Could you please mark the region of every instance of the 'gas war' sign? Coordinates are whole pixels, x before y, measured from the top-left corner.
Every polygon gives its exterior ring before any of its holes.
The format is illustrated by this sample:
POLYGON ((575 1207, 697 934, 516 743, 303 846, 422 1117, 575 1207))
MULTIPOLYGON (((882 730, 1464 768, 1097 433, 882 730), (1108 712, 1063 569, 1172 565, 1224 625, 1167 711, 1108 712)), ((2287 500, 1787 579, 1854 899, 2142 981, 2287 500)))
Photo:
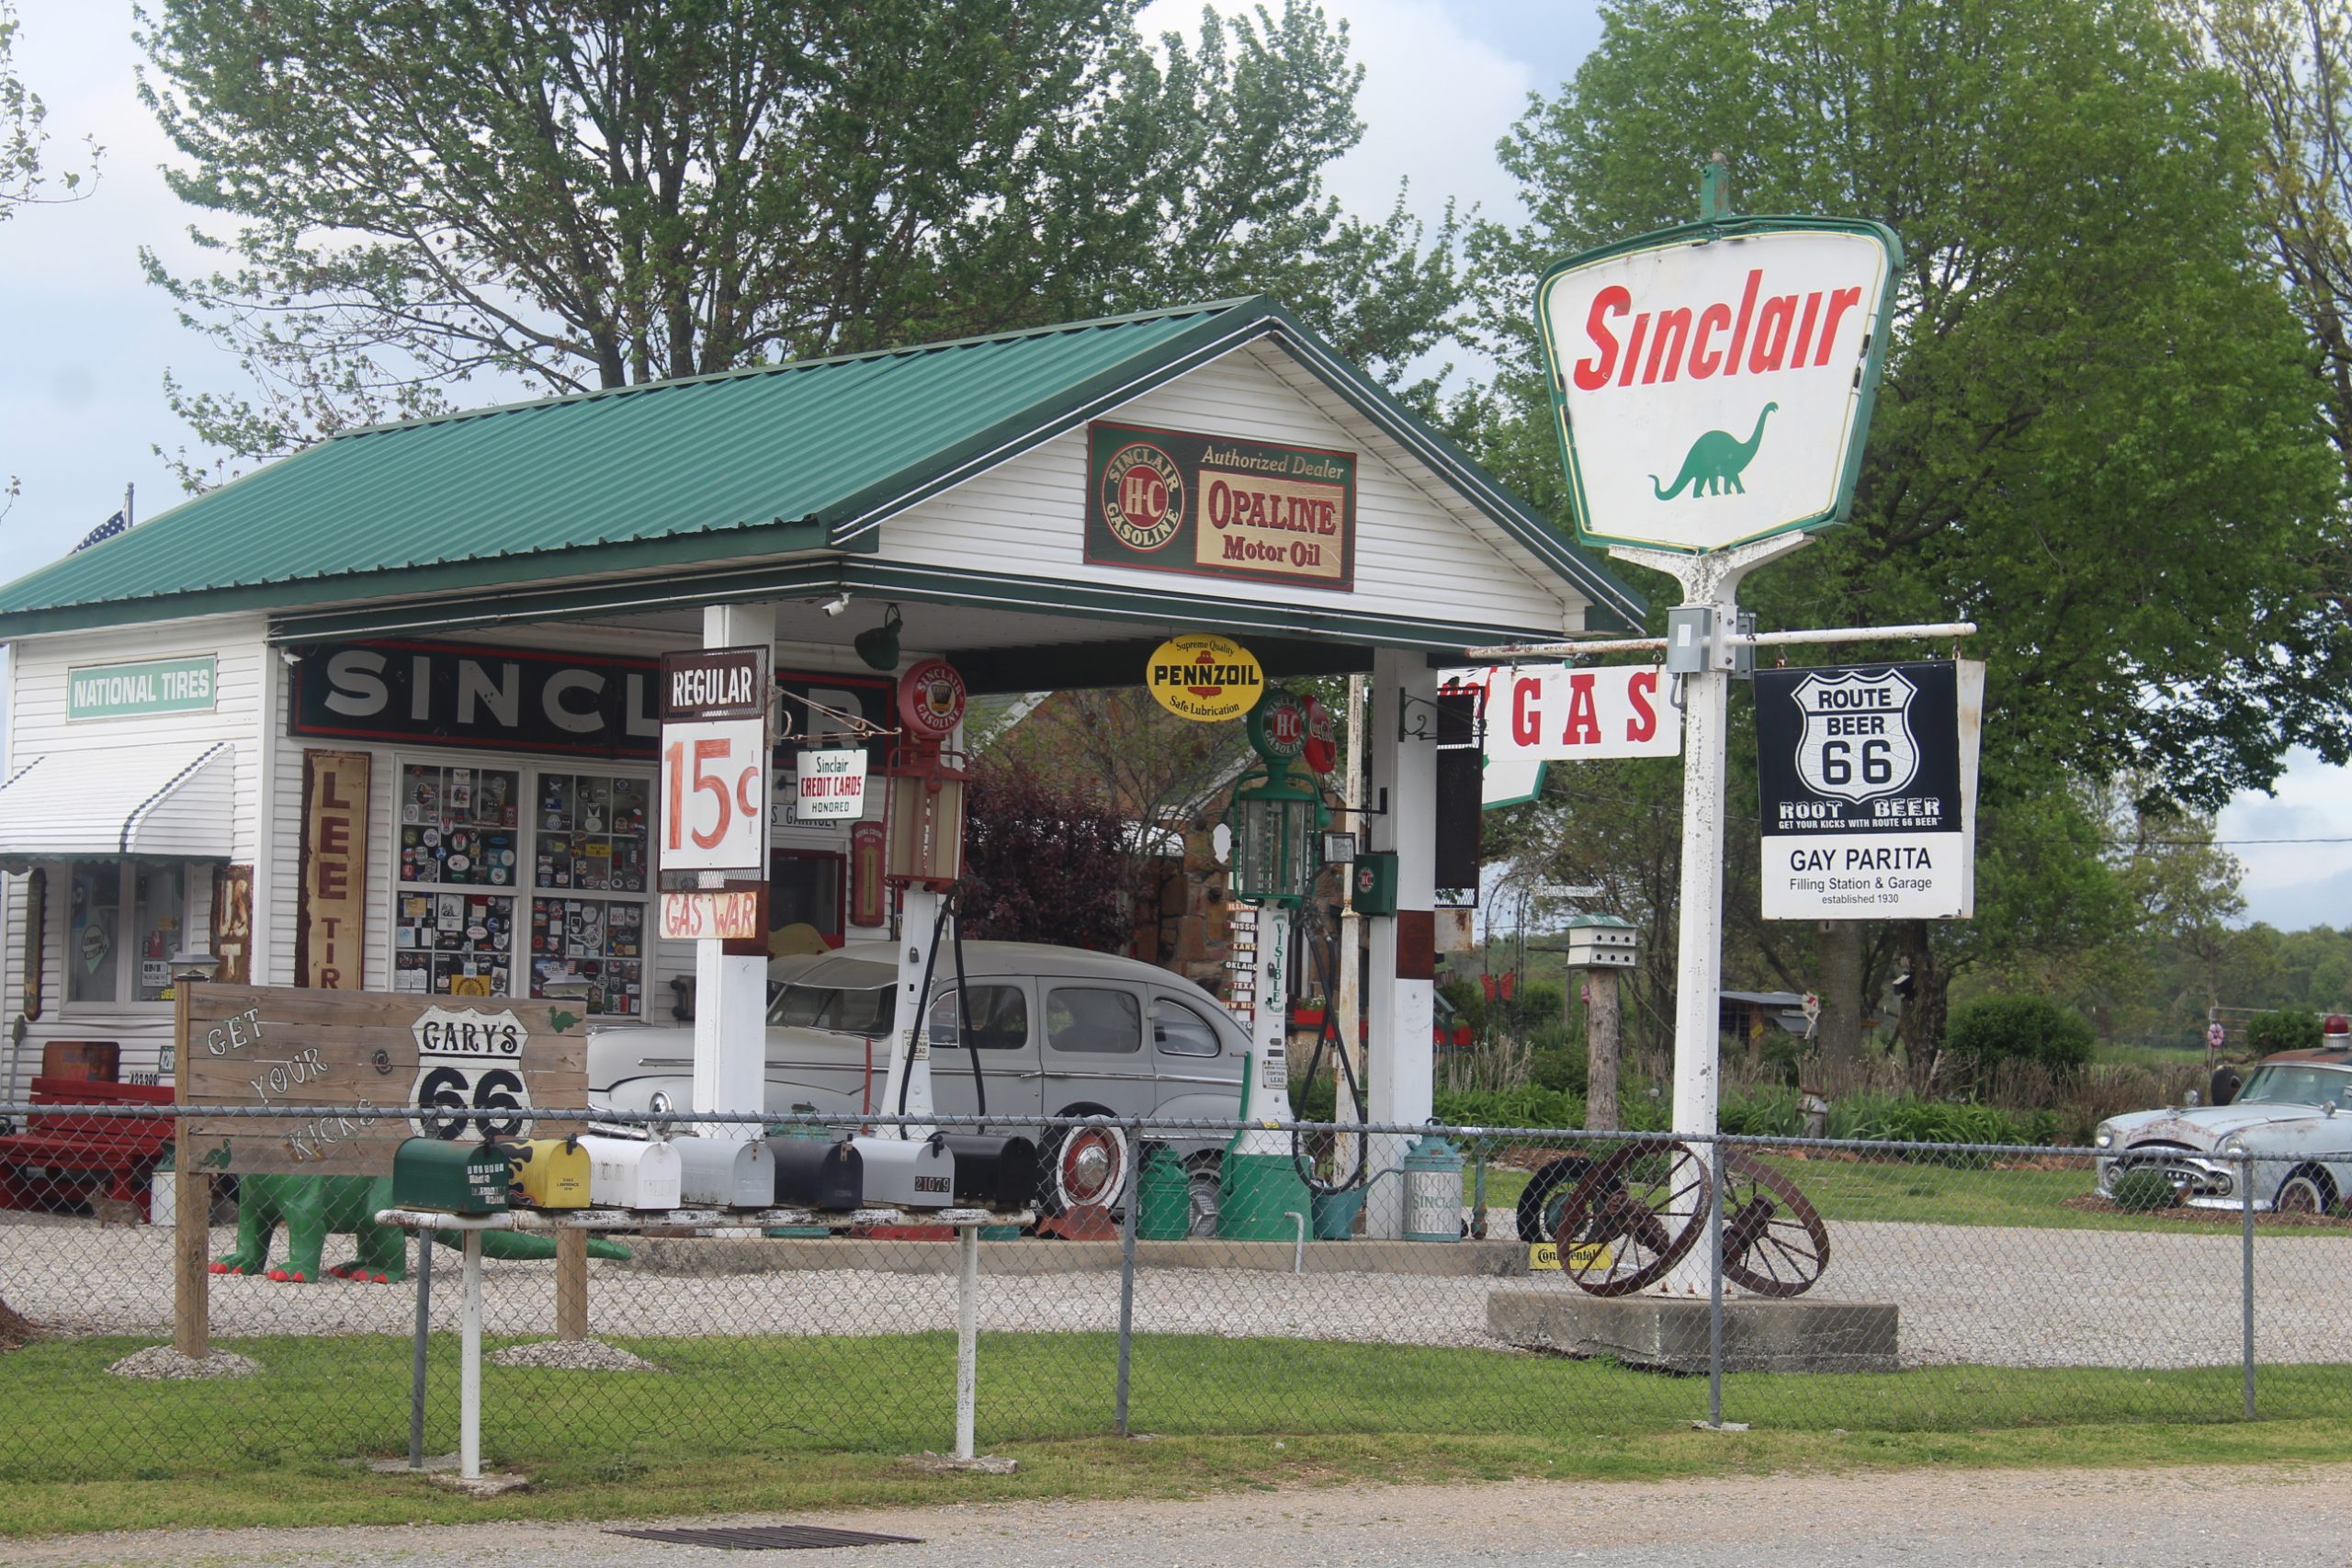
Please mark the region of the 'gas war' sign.
POLYGON ((1967 918, 1973 915, 1974 802, 1984 679, 1982 662, 1953 660, 1860 667, 1760 670, 1756 672, 1762 857, 1762 913, 1765 919, 1967 918))

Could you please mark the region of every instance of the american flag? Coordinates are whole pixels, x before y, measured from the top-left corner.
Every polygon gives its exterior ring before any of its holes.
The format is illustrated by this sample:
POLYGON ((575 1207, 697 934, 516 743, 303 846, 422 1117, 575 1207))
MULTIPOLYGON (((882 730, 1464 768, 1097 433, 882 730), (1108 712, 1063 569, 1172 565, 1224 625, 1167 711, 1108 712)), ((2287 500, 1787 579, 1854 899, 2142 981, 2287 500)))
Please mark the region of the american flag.
POLYGON ((77 553, 126 532, 129 525, 125 513, 119 511, 87 535, 68 553, 77 553))

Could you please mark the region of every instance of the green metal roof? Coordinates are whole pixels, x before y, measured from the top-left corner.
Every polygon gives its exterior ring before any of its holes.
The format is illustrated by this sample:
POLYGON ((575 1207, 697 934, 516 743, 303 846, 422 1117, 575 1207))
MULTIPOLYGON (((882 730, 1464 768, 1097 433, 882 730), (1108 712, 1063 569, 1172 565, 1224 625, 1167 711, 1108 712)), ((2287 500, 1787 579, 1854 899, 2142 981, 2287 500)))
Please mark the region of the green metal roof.
POLYGON ((999 335, 617 389, 346 432, 205 494, 116 537, 0 587, 0 637, 253 608, 279 611, 689 569, 707 563, 816 551, 871 551, 881 519, 1254 337, 1276 336, 1296 359, 1439 469, 1465 495, 1616 620, 1638 620, 1642 603, 1432 431, 1270 300, 1250 298, 999 335))

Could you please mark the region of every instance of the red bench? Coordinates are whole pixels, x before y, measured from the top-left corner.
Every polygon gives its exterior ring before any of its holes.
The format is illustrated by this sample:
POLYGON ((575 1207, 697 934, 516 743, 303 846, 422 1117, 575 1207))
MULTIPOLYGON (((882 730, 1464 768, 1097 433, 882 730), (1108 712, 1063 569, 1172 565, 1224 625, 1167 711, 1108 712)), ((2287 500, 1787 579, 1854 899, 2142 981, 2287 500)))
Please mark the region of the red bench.
MULTIPOLYGON (((26 1131, 0 1136, 0 1209, 43 1209, 96 1196, 136 1203, 142 1219, 148 1214, 148 1180, 175 1133, 171 1119, 119 1117, 90 1112, 36 1112, 28 1117, 26 1131)), ((100 1082, 42 1077, 33 1079, 30 1104, 62 1106, 171 1105, 176 1095, 171 1087, 100 1082)))

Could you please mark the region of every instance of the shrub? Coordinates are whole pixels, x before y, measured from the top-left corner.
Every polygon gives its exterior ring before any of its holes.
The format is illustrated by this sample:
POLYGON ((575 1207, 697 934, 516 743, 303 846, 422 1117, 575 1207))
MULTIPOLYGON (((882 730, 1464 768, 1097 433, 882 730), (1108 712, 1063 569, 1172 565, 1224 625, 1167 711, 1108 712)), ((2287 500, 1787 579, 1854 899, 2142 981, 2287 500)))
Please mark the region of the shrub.
POLYGON ((2258 1013, 2249 1021, 2245 1034, 2249 1044, 2257 1055, 2266 1055, 2279 1052, 2317 1048, 2323 1042, 2323 1023, 2318 1014, 2302 1010, 2288 1009, 2258 1013))
POLYGON ((2143 1212, 2177 1206, 2178 1191, 2162 1170, 2142 1168, 2125 1172, 2115 1179, 2110 1187, 2110 1199, 2117 1207, 2132 1212, 2143 1212))
POLYGON ((1718 1109, 1720 1131, 1736 1135, 1783 1137, 1804 1136, 1803 1098, 1795 1089, 1776 1086, 1759 1086, 1743 1094, 1736 1094, 1724 1100, 1718 1109))
POLYGON ((1981 1081, 2005 1062, 2030 1061, 2061 1079, 2076 1073, 2091 1062, 2096 1037, 2090 1023, 2075 1012, 2039 997, 1984 998, 1953 1010, 1945 1046, 1955 1069, 1972 1085, 1981 1081))

